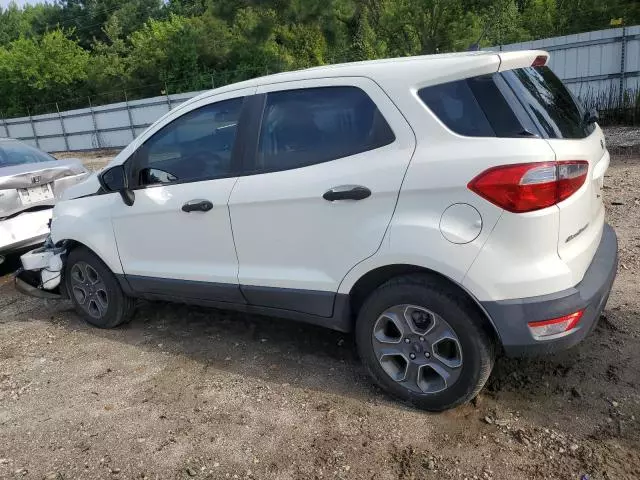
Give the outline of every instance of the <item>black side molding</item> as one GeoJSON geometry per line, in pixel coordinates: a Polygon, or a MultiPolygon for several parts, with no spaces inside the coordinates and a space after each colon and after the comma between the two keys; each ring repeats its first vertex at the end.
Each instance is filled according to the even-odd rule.
{"type": "Polygon", "coordinates": [[[324,317],[329,317],[333,314],[334,301],[336,294],[332,292],[282,288],[240,285],[240,290],[250,305],[289,310],[324,317]]]}
{"type": "Polygon", "coordinates": [[[151,300],[157,300],[224,309],[288,319],[316,325],[343,332],[351,332],[353,324],[349,295],[318,291],[261,287],[145,277],[120,274],[116,276],[125,293],[133,297],[151,300]]]}
{"type": "MultiPolygon", "coordinates": [[[[127,282],[133,296],[158,295],[163,295],[180,298],[197,300],[202,299],[206,300],[208,299],[223,302],[240,303],[238,304],[246,303],[238,285],[231,284],[207,282],[176,279],[151,277],[132,275],[125,275],[120,281],[121,285],[127,282]]],[[[122,288],[128,293],[126,289],[122,288]]]]}

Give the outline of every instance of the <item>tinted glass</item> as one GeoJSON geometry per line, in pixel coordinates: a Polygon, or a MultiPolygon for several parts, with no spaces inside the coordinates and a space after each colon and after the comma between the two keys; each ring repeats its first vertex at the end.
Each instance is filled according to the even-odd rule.
{"type": "Polygon", "coordinates": [[[393,142],[395,137],[391,129],[371,99],[360,88],[344,86],[346,87],[326,87],[285,91],[270,93],[267,97],[258,148],[257,168],[261,171],[271,171],[297,168],[345,157],[378,148],[393,142]]]}
{"type": "Polygon", "coordinates": [[[530,124],[531,122],[526,113],[522,112],[522,119],[515,114],[514,110],[523,111],[521,106],[518,110],[517,102],[512,93],[509,96],[511,103],[506,99],[503,91],[498,84],[503,83],[504,89],[508,89],[503,80],[501,83],[498,75],[488,75],[471,78],[467,80],[468,84],[497,137],[506,138],[518,137],[535,135],[536,127],[530,124]],[[525,129],[523,122],[527,125],[525,129]]]}
{"type": "Polygon", "coordinates": [[[0,144],[0,167],[43,162],[54,161],[56,159],[37,149],[23,143],[12,141],[2,141],[0,144]]]}
{"type": "Polygon", "coordinates": [[[580,103],[548,67],[530,67],[506,72],[502,74],[544,133],[551,138],[586,138],[593,130],[595,125],[584,122],[585,113],[580,103]]]}
{"type": "Polygon", "coordinates": [[[139,183],[143,185],[203,180],[227,176],[231,174],[231,159],[242,102],[242,97],[209,105],[185,114],[164,127],[150,138],[140,149],[136,158],[140,171],[139,183]]]}
{"type": "Polygon", "coordinates": [[[486,116],[465,79],[424,88],[418,91],[419,97],[436,116],[451,130],[461,135],[479,137],[495,136],[495,133],[486,116]]]}

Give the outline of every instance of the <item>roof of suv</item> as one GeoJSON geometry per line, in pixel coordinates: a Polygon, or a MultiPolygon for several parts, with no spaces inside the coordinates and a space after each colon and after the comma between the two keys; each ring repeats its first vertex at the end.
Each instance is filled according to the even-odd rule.
{"type": "Polygon", "coordinates": [[[276,83],[328,76],[358,76],[369,75],[373,69],[381,66],[414,64],[426,65],[431,62],[446,59],[458,59],[496,56],[498,52],[486,51],[476,51],[472,52],[463,52],[405,57],[391,58],[325,65],[267,75],[228,85],[205,92],[199,96],[200,98],[227,91],[273,83],[276,83]]]}
{"type": "Polygon", "coordinates": [[[178,110],[202,99],[235,90],[279,83],[331,77],[369,77],[381,84],[414,84],[419,81],[421,86],[498,71],[503,65],[505,69],[528,65],[539,55],[549,56],[547,52],[528,50],[530,51],[504,52],[483,51],[463,52],[392,58],[320,66],[259,77],[209,90],[185,102],[172,111],[178,110]]]}

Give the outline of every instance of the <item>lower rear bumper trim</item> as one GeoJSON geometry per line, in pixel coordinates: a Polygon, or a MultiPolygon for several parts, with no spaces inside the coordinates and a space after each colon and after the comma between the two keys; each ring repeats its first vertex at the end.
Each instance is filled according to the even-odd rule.
{"type": "Polygon", "coordinates": [[[608,298],[617,272],[618,256],[618,247],[616,234],[612,227],[605,223],[601,240],[593,259],[581,282],[573,288],[552,294],[528,298],[481,302],[495,326],[505,352],[508,356],[539,355],[569,348],[583,340],[595,327],[608,298]],[[547,320],[570,314],[583,309],[584,313],[577,328],[549,339],[535,340],[528,327],[527,322],[547,320]]]}

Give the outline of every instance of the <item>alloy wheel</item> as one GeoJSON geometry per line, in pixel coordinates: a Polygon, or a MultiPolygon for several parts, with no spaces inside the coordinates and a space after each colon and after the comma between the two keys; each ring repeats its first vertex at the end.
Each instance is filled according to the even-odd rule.
{"type": "Polygon", "coordinates": [[[92,317],[98,319],[102,318],[107,312],[109,304],[109,297],[104,282],[96,270],[89,264],[81,261],[74,264],[71,269],[71,286],[73,295],[79,306],[92,317]]]}
{"type": "Polygon", "coordinates": [[[461,374],[463,362],[461,345],[456,333],[442,317],[423,307],[414,305],[405,304],[390,307],[379,316],[374,326],[372,340],[374,352],[381,366],[390,378],[414,392],[421,394],[432,394],[440,392],[454,384],[461,374]]]}

